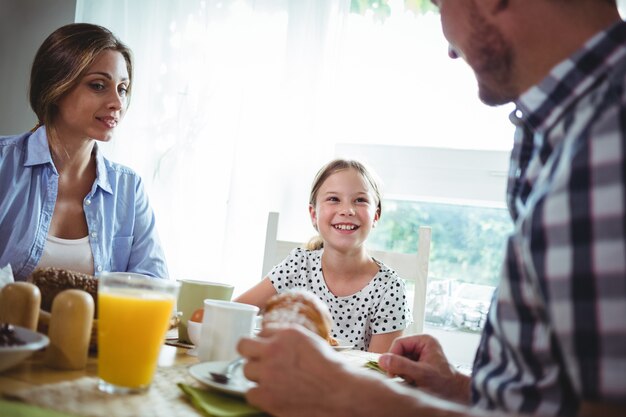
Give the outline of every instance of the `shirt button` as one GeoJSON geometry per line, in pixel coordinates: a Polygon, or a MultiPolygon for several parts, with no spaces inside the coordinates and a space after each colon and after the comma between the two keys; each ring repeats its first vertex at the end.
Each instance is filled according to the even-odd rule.
{"type": "Polygon", "coordinates": [[[97,271],[100,272],[101,272],[103,268],[102,267],[100,264],[98,267],[97,265],[97,271]]]}
{"type": "Polygon", "coordinates": [[[91,204],[91,200],[90,199],[86,199],[88,200],[85,200],[85,205],[89,206],[91,204]]]}
{"type": "Polygon", "coordinates": [[[97,233],[96,232],[92,232],[91,235],[92,238],[96,238],[97,237],[97,233]]]}

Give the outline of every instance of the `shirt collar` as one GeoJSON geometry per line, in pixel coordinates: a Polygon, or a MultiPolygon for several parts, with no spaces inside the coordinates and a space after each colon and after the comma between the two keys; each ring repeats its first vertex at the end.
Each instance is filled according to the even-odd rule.
{"type": "Polygon", "coordinates": [[[626,54],[626,22],[620,21],[603,31],[595,35],[580,49],[570,57],[556,66],[542,82],[523,93],[515,103],[521,112],[521,117],[526,125],[536,131],[543,131],[555,123],[569,106],[606,75],[613,65],[626,54]]]}
{"type": "MultiPolygon", "coordinates": [[[[46,164],[50,164],[57,174],[56,168],[53,162],[50,150],[45,127],[41,126],[27,139],[27,151],[24,166],[32,166],[46,164]]],[[[95,186],[99,187],[107,193],[112,194],[112,187],[109,180],[108,169],[108,164],[96,141],[93,152],[96,158],[96,177],[95,186]]]]}
{"type": "Polygon", "coordinates": [[[108,171],[108,166],[107,161],[104,157],[103,153],[99,148],[97,141],[94,145],[94,151],[96,159],[96,180],[95,184],[101,188],[104,191],[112,195],[112,188],[109,180],[108,171]]]}
{"type": "Polygon", "coordinates": [[[50,152],[46,131],[44,126],[40,126],[27,140],[26,148],[27,148],[24,166],[34,166],[48,163],[54,166],[50,152]]]}

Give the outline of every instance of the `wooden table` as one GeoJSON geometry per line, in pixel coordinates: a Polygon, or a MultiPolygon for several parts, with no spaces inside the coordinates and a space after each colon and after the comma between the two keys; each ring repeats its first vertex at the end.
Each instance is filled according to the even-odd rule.
{"type": "MultiPolygon", "coordinates": [[[[44,355],[42,351],[36,353],[30,358],[21,364],[0,374],[0,394],[9,395],[21,390],[45,384],[72,380],[87,376],[97,376],[97,358],[94,354],[90,354],[86,368],[82,370],[72,371],[59,370],[51,368],[45,365],[43,361],[44,355]]],[[[190,365],[198,362],[197,358],[187,354],[188,349],[184,348],[179,348],[167,345],[163,345],[159,358],[159,367],[170,367],[176,365],[190,365]]]]}
{"type": "MultiPolygon", "coordinates": [[[[77,391],[84,390],[84,385],[76,391],[75,386],[80,386],[85,379],[93,380],[97,375],[97,359],[96,355],[90,355],[86,368],[82,370],[74,371],[59,370],[48,367],[44,364],[44,351],[38,352],[21,364],[0,374],[0,395],[11,398],[16,396],[19,391],[34,390],[38,392],[53,387],[58,392],[60,401],[65,403],[77,391]]],[[[158,367],[162,382],[165,375],[184,375],[193,381],[187,383],[198,383],[186,372],[186,366],[198,363],[197,357],[187,355],[188,349],[180,347],[171,346],[166,344],[162,348],[159,358],[158,367]]],[[[161,400],[164,406],[183,407],[182,412],[177,409],[175,414],[195,417],[202,415],[185,401],[174,380],[166,378],[167,384],[163,392],[163,385],[156,382],[160,379],[155,376],[155,383],[151,389],[149,394],[154,401],[154,394],[161,400]]],[[[376,359],[379,355],[358,351],[343,351],[346,361],[357,366],[363,366],[367,361],[376,359]]],[[[94,384],[86,391],[97,402],[97,397],[105,394],[97,392],[94,384]]],[[[135,411],[145,410],[145,403],[141,403],[135,411]]],[[[50,408],[54,408],[58,402],[48,403],[50,408]]],[[[74,414],[80,415],[83,413],[73,410],[74,414]]],[[[150,415],[154,416],[154,410],[150,410],[150,415]]],[[[91,401],[82,404],[95,404],[91,401]]],[[[169,417],[170,413],[161,414],[169,417]]],[[[42,398],[38,394],[35,398],[42,398]]],[[[65,408],[64,412],[71,412],[65,408]]],[[[135,412],[128,415],[137,415],[135,412]]],[[[119,415],[115,413],[106,415],[119,415]]]]}

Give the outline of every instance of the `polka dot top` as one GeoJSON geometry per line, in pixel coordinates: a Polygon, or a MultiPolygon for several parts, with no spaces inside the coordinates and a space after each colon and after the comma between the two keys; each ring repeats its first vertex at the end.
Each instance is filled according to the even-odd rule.
{"type": "Polygon", "coordinates": [[[321,260],[323,249],[312,251],[296,248],[279,264],[272,269],[268,276],[277,292],[280,293],[296,288],[309,290],[327,304],[333,318],[332,336],[342,344],[353,344],[356,349],[367,350],[372,336],[405,329],[411,322],[412,317],[407,301],[404,281],[394,271],[378,261],[379,271],[365,287],[352,295],[337,297],[327,287],[322,273],[321,260]]]}

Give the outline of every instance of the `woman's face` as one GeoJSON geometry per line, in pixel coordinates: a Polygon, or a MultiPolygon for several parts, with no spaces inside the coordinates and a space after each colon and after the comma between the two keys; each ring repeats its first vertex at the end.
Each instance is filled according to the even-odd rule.
{"type": "Polygon", "coordinates": [[[78,139],[94,139],[102,141],[108,141],[112,138],[115,129],[124,116],[127,104],[127,91],[129,87],[129,77],[126,61],[121,53],[113,50],[106,50],[100,54],[87,70],[77,85],[58,102],[58,112],[54,124],[61,140],[78,139]]]}
{"type": "Polygon", "coordinates": [[[361,247],[366,240],[374,224],[378,220],[377,201],[374,193],[368,183],[359,172],[354,169],[345,169],[334,173],[328,177],[320,187],[317,194],[315,205],[310,207],[311,219],[324,241],[324,248],[332,247],[341,251],[349,251],[361,247]]]}

